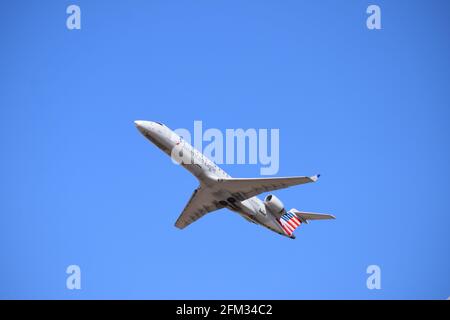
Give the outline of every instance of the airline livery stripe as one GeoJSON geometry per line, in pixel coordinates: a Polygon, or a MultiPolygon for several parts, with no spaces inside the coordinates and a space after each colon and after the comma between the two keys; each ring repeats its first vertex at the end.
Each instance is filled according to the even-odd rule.
{"type": "Polygon", "coordinates": [[[291,231],[292,233],[295,229],[292,227],[287,223],[283,223],[283,227],[291,231]]]}
{"type": "Polygon", "coordinates": [[[284,230],[289,236],[292,235],[292,232],[289,230],[285,228],[283,228],[284,230]]]}
{"type": "Polygon", "coordinates": [[[289,219],[288,224],[294,228],[294,229],[299,226],[294,222],[295,221],[290,220],[289,219]]]}
{"type": "Polygon", "coordinates": [[[291,226],[290,224],[286,224],[288,228],[292,230],[293,233],[295,231],[295,227],[291,226]]]}

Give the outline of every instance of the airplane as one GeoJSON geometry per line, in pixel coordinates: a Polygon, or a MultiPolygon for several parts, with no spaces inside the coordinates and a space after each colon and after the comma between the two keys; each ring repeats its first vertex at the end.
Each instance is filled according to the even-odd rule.
{"type": "Polygon", "coordinates": [[[178,162],[198,179],[199,185],[195,190],[175,224],[177,228],[182,229],[209,213],[223,208],[227,208],[239,214],[248,221],[265,227],[272,231],[295,240],[294,230],[302,224],[314,220],[336,219],[333,215],[300,211],[296,209],[286,210],[283,204],[276,196],[271,194],[267,195],[263,201],[256,196],[259,194],[317,181],[320,175],[310,176],[277,177],[265,178],[233,178],[218,166],[165,125],[159,122],[138,120],[134,122],[139,132],[174,160],[174,154],[182,155],[183,160],[178,162]]]}

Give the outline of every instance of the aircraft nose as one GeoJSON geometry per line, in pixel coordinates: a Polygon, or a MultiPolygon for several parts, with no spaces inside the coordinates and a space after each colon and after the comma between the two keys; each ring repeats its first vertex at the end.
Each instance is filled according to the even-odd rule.
{"type": "Polygon", "coordinates": [[[136,120],[135,122],[134,120],[135,126],[139,128],[139,127],[143,127],[144,125],[144,121],[140,120],[136,120]]]}
{"type": "Polygon", "coordinates": [[[134,121],[136,128],[142,132],[144,131],[149,132],[147,131],[152,131],[153,127],[153,122],[149,121],[139,120],[135,120],[137,121],[134,121]]]}

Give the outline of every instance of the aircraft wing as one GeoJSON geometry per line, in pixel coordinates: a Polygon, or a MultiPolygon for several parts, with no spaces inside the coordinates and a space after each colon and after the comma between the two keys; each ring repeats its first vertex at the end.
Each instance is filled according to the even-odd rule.
{"type": "Polygon", "coordinates": [[[316,175],[311,177],[304,176],[286,177],[262,178],[236,178],[222,179],[218,181],[218,186],[222,189],[226,190],[232,194],[237,200],[242,201],[262,193],[265,192],[269,192],[297,185],[309,183],[317,181],[320,175],[316,175]]]}
{"type": "Polygon", "coordinates": [[[211,193],[199,186],[193,193],[191,197],[180,216],[178,218],[175,224],[176,228],[182,229],[199,219],[208,213],[219,209],[224,208],[214,198],[211,193]]]}

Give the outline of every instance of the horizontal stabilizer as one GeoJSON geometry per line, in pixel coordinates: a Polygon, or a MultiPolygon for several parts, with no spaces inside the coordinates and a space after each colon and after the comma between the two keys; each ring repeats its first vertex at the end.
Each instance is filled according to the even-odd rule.
{"type": "Polygon", "coordinates": [[[298,217],[300,221],[304,223],[308,223],[308,221],[315,220],[324,220],[335,219],[335,216],[328,214],[317,213],[307,212],[297,211],[299,210],[292,208],[289,212],[293,213],[298,217]]]}
{"type": "Polygon", "coordinates": [[[279,222],[281,226],[285,232],[289,237],[294,238],[293,232],[303,223],[308,224],[308,221],[313,220],[320,220],[335,219],[334,215],[317,213],[303,212],[299,211],[296,209],[291,209],[280,217],[279,222]]]}

